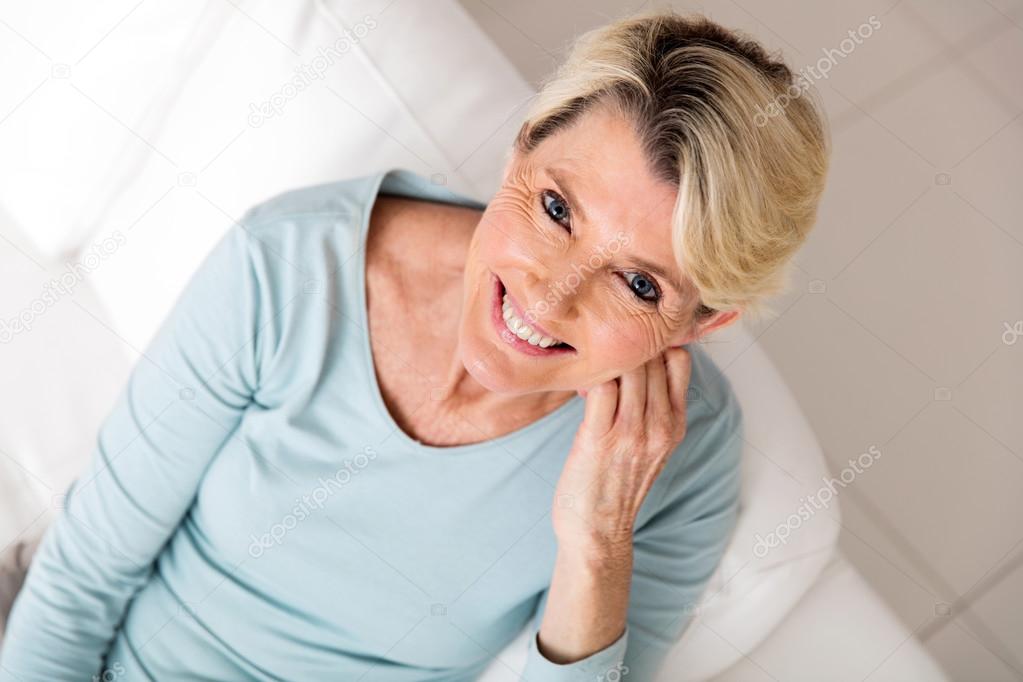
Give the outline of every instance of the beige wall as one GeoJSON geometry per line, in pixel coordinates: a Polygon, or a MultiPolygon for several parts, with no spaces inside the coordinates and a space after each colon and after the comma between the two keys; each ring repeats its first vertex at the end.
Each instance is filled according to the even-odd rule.
{"type": "MultiPolygon", "coordinates": [[[[930,620],[917,634],[954,679],[1020,679],[1023,675],[1023,303],[1023,79],[1023,4],[1020,0],[839,2],[726,1],[674,5],[676,9],[701,9],[724,24],[751,32],[797,68],[810,65],[873,15],[882,26],[837,63],[819,87],[833,124],[834,156],[830,182],[814,234],[800,255],[792,290],[774,303],[779,315],[758,327],[759,341],[790,384],[815,429],[834,470],[874,444],[884,453],[879,465],[842,492],[843,550],[912,629],[930,620]],[[949,605],[949,618],[932,617],[949,605]]],[[[599,0],[462,0],[464,6],[534,85],[556,64],[566,41],[582,31],[652,3],[599,0]]]]}

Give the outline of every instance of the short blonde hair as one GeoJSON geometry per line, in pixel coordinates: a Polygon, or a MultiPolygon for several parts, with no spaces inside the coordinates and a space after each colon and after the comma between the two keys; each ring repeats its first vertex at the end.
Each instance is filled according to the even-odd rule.
{"type": "Polygon", "coordinates": [[[830,143],[826,120],[814,89],[800,86],[789,67],[744,34],[725,28],[698,14],[682,15],[668,9],[629,17],[583,34],[576,40],[568,57],[544,83],[533,101],[515,141],[515,148],[525,154],[595,103],[608,104],[633,123],[655,176],[679,188],[672,224],[674,256],[700,295],[695,320],[719,310],[741,310],[756,318],[768,310],[765,299],[789,287],[789,262],[813,226],[827,171],[830,143]]]}

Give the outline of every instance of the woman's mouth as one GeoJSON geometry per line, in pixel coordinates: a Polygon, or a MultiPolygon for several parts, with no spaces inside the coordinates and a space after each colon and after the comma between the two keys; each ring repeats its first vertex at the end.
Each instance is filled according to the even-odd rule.
{"type": "Polygon", "coordinates": [[[499,337],[509,345],[525,354],[536,356],[549,356],[576,352],[573,347],[548,333],[536,324],[529,321],[526,315],[514,300],[508,294],[499,278],[493,275],[494,285],[494,293],[492,305],[492,321],[499,337]]]}

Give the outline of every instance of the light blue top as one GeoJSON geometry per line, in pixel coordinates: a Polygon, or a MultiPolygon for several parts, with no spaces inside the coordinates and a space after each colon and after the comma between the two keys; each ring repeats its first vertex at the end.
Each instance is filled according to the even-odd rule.
{"type": "Polygon", "coordinates": [[[91,463],[69,490],[65,509],[44,538],[12,613],[0,660],[0,680],[82,681],[109,669],[99,680],[472,681],[524,627],[533,628],[524,681],[619,680],[650,681],[687,624],[731,534],[738,508],[742,413],[727,380],[698,345],[689,346],[693,359],[687,435],[651,489],[637,519],[628,626],[619,640],[577,664],[558,665],[544,659],[535,646],[557,549],[550,516],[554,488],[584,410],[579,396],[530,425],[486,442],[449,447],[422,445],[397,427],[378,390],[367,332],[364,248],[371,207],[380,192],[480,208],[486,207],[407,170],[396,170],[287,192],[249,210],[226,234],[198,269],[132,374],[101,429],[91,463]]]}

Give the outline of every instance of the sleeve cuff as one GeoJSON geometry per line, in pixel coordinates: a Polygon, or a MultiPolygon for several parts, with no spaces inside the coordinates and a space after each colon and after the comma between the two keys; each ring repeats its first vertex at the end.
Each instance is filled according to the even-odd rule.
{"type": "Polygon", "coordinates": [[[624,632],[615,642],[583,659],[569,664],[557,664],[545,658],[540,652],[538,646],[539,630],[535,631],[530,640],[526,664],[521,678],[522,682],[591,682],[595,679],[605,680],[620,679],[624,674],[622,667],[627,645],[629,630],[627,625],[624,632]]]}

